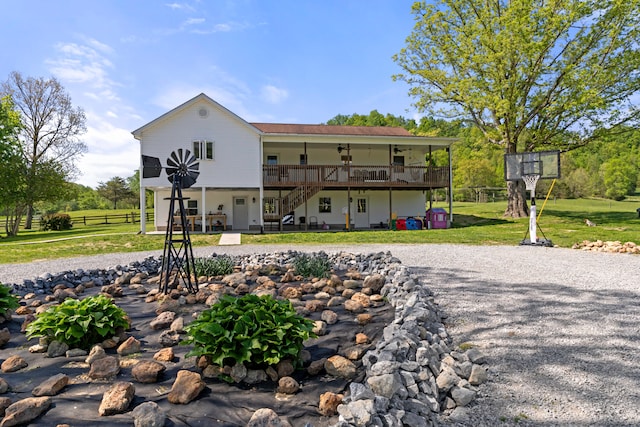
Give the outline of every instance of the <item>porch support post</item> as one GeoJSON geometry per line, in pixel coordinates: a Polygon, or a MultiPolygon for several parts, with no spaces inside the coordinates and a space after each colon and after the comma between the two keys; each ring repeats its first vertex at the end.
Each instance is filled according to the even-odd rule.
{"type": "Polygon", "coordinates": [[[452,153],[451,146],[447,147],[449,162],[449,215],[449,219],[450,223],[453,223],[453,216],[452,205],[453,207],[452,198],[453,198],[452,189],[453,185],[452,180],[453,180],[452,173],[452,153]]]}
{"type": "Polygon", "coordinates": [[[201,190],[201,198],[202,202],[201,207],[201,220],[202,234],[206,233],[206,187],[202,185],[201,190]]]}
{"type": "Polygon", "coordinates": [[[350,148],[350,144],[347,144],[347,166],[348,172],[347,203],[347,218],[346,225],[347,231],[350,231],[351,217],[351,198],[350,193],[351,171],[351,163],[350,148]]]}
{"type": "MultiPolygon", "coordinates": [[[[393,211],[392,194],[392,187],[390,184],[389,189],[389,228],[391,231],[392,227],[392,220],[393,222],[392,215],[393,211]]],[[[392,166],[391,168],[392,160],[392,151],[391,144],[389,144],[388,151],[388,158],[389,178],[391,181],[391,172],[392,166]]]]}
{"type": "Polygon", "coordinates": [[[140,185],[140,230],[141,234],[146,234],[146,189],[142,184],[142,180],[140,180],[141,184],[140,185]]]}
{"type": "Polygon", "coordinates": [[[308,229],[308,192],[309,194],[308,187],[308,168],[307,163],[308,165],[307,152],[307,144],[305,140],[303,149],[304,157],[304,164],[303,168],[304,178],[304,207],[305,225],[304,230],[307,231],[308,229]]]}
{"type": "Polygon", "coordinates": [[[430,172],[432,167],[432,147],[433,146],[429,145],[429,160],[428,162],[427,169],[429,180],[429,209],[432,209],[433,199],[433,194],[432,177],[430,172]]]}
{"type": "Polygon", "coordinates": [[[280,219],[279,222],[278,229],[281,233],[283,230],[283,218],[284,216],[282,210],[283,210],[282,197],[282,191],[280,188],[278,191],[278,210],[280,219]]]}

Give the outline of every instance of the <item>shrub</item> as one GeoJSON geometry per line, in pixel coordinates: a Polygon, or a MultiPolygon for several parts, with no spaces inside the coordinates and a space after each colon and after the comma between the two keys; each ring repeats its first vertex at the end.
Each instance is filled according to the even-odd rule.
{"type": "Polygon", "coordinates": [[[104,295],[97,295],[80,300],[68,299],[62,303],[51,307],[38,315],[35,320],[28,325],[26,329],[27,337],[45,337],[66,343],[72,348],[81,348],[88,349],[95,344],[99,343],[117,334],[128,327],[128,320],[125,312],[104,295]]]}
{"type": "Polygon", "coordinates": [[[307,254],[298,254],[293,261],[293,266],[298,274],[304,277],[316,277],[320,278],[324,277],[328,277],[331,269],[331,265],[329,260],[326,255],[322,256],[322,255],[311,256],[307,254]]]}
{"type": "Polygon", "coordinates": [[[68,230],[72,228],[72,224],[71,217],[67,214],[59,213],[54,214],[42,216],[41,225],[42,230],[46,231],[51,230],[55,231],[68,230]]]}
{"type": "Polygon", "coordinates": [[[17,297],[11,293],[12,289],[11,288],[0,283],[0,315],[5,315],[9,310],[13,310],[20,306],[17,297]]]}
{"type": "Polygon", "coordinates": [[[204,311],[190,324],[185,329],[188,336],[181,344],[193,344],[194,348],[185,356],[209,356],[214,364],[220,366],[246,363],[251,367],[263,368],[270,365],[274,365],[284,359],[291,359],[296,365],[305,340],[315,336],[312,331],[314,325],[312,321],[297,314],[289,300],[278,300],[268,295],[260,296],[248,294],[239,298],[229,295],[224,295],[211,308],[204,311]]]}
{"type": "Polygon", "coordinates": [[[195,272],[196,276],[218,276],[232,273],[234,269],[234,261],[229,255],[221,255],[221,256],[202,258],[194,258],[195,272]]]}

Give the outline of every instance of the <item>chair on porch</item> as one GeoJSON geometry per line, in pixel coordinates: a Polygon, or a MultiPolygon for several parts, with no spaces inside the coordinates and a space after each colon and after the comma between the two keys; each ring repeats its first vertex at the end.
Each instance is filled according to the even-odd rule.
{"type": "Polygon", "coordinates": [[[315,216],[310,216],[309,219],[309,229],[318,229],[318,224],[317,217],[315,216]]]}

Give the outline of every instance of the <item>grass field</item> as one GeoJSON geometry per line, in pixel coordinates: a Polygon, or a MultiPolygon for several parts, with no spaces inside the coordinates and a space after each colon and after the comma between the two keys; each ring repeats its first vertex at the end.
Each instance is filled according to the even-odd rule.
{"type": "MultiPolygon", "coordinates": [[[[454,243],[477,245],[518,245],[528,234],[528,218],[512,219],[503,217],[507,202],[489,203],[455,203],[453,228],[410,231],[377,230],[373,231],[332,232],[292,232],[242,235],[242,244],[315,244],[319,245],[341,243],[355,244],[374,243],[454,243]]],[[[139,235],[139,224],[123,223],[86,225],[75,223],[72,230],[58,231],[21,230],[18,236],[11,238],[0,238],[0,263],[15,263],[105,253],[162,250],[164,242],[164,235],[153,234],[139,235]]],[[[560,200],[547,202],[539,219],[539,237],[545,237],[560,247],[569,247],[584,240],[623,241],[633,241],[640,244],[640,219],[636,210],[640,207],[640,196],[620,202],[596,199],[560,200]],[[587,227],[584,222],[585,217],[596,223],[597,227],[587,227]]],[[[219,234],[205,235],[195,233],[191,236],[193,246],[218,245],[219,234]]],[[[72,217],[87,215],[104,215],[105,211],[71,212],[72,217]]],[[[543,201],[538,201],[538,213],[543,207],[543,201]]],[[[449,208],[443,203],[435,206],[449,208]]],[[[118,211],[106,211],[112,215],[118,211]]]]}

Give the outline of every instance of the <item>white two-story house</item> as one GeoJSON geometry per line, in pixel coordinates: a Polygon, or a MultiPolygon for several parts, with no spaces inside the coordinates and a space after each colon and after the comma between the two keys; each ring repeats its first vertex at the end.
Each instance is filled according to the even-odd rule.
{"type": "MultiPolygon", "coordinates": [[[[433,189],[448,188],[451,195],[451,138],[417,137],[402,128],[260,123],[249,123],[204,94],[200,94],[132,132],[139,142],[142,155],[159,158],[163,168],[172,153],[179,149],[193,153],[198,158],[199,174],[194,184],[183,190],[191,230],[205,232],[222,230],[247,231],[281,230],[289,228],[304,229],[351,229],[386,228],[393,218],[423,217],[433,189]],[[447,150],[449,162],[446,166],[427,166],[429,157],[437,150],[447,150]]],[[[168,211],[171,185],[165,172],[154,178],[144,178],[141,171],[141,208],[145,207],[145,189],[153,190],[155,212],[154,229],[165,230],[172,217],[168,211]]],[[[146,232],[144,220],[140,231],[146,232]]]]}

